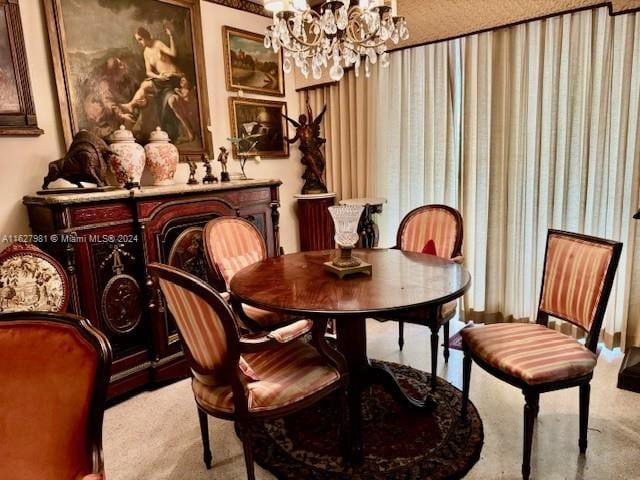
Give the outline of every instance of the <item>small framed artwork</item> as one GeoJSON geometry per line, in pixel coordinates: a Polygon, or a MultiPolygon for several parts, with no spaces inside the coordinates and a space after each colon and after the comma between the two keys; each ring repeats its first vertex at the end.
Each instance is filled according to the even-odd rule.
{"type": "Polygon", "coordinates": [[[240,140],[232,146],[234,157],[238,158],[238,153],[247,156],[261,156],[267,158],[284,158],[289,156],[289,146],[287,141],[288,129],[285,117],[287,113],[285,102],[272,101],[239,97],[230,97],[229,102],[231,131],[233,136],[240,140]]]}
{"type": "Polygon", "coordinates": [[[264,35],[224,26],[223,31],[223,40],[227,91],[243,91],[256,93],[264,95],[285,96],[282,51],[276,53],[271,49],[264,48],[264,35]]]}
{"type": "Polygon", "coordinates": [[[138,141],[145,143],[158,125],[166,132],[184,159],[199,159],[202,153],[212,154],[211,137],[206,128],[209,123],[209,108],[203,55],[200,6],[199,0],[44,0],[66,144],[70,145],[75,134],[81,129],[86,129],[102,138],[107,138],[122,125],[131,130],[138,141]]]}
{"type": "Polygon", "coordinates": [[[36,136],[44,133],[37,125],[35,110],[32,96],[26,59],[24,40],[20,16],[19,6],[17,0],[0,0],[0,135],[9,136],[36,136]]]}

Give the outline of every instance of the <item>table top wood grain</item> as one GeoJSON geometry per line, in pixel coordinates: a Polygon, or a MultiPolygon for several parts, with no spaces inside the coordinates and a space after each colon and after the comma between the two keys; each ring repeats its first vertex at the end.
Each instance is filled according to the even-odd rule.
{"type": "Polygon", "coordinates": [[[353,255],[373,265],[372,276],[358,274],[340,279],[323,269],[323,263],[331,260],[338,254],[337,250],[302,252],[270,258],[247,267],[234,275],[230,287],[232,295],[242,302],[259,308],[288,314],[337,318],[342,317],[383,316],[424,307],[434,307],[455,299],[463,295],[470,285],[471,278],[469,272],[462,266],[454,262],[434,256],[391,249],[353,250],[353,255]]]}

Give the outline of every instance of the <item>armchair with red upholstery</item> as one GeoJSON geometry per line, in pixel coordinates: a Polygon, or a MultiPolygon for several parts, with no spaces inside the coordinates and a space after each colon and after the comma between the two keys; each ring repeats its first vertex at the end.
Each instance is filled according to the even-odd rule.
{"type": "Polygon", "coordinates": [[[106,338],[83,318],[70,314],[31,312],[0,313],[0,479],[17,480],[104,480],[102,445],[102,421],[111,364],[111,349],[106,338]]]}

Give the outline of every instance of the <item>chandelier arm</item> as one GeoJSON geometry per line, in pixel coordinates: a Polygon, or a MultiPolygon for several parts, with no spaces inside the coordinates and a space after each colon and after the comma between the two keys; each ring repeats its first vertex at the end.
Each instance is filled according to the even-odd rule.
{"type": "Polygon", "coordinates": [[[315,41],[312,43],[310,43],[301,39],[293,32],[291,26],[287,20],[287,29],[293,41],[300,44],[310,48],[316,47],[320,42],[323,36],[324,36],[324,32],[321,31],[321,33],[317,35],[315,41]]]}
{"type": "Polygon", "coordinates": [[[354,42],[356,45],[365,47],[366,48],[374,48],[374,49],[382,45],[386,45],[386,41],[380,41],[379,43],[375,44],[370,44],[358,43],[354,42]]]}
{"type": "MultiPolygon", "coordinates": [[[[377,36],[380,29],[380,25],[372,32],[368,33],[368,34],[365,38],[361,40],[357,40],[354,35],[353,30],[356,26],[356,25],[361,23],[362,15],[360,7],[354,6],[350,8],[348,14],[349,20],[347,27],[345,31],[348,40],[355,44],[362,45],[363,43],[373,39],[377,36]]],[[[382,21],[382,17],[380,17],[380,22],[382,21]]]]}

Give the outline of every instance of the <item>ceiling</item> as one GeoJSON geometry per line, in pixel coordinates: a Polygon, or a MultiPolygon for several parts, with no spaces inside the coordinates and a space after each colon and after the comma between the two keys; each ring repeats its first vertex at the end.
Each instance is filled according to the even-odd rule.
{"type": "MultiPolygon", "coordinates": [[[[309,5],[313,7],[319,5],[320,5],[326,0],[308,0],[309,5]]],[[[262,5],[264,4],[263,0],[249,0],[252,2],[257,4],[262,5]]]]}
{"type": "MultiPolygon", "coordinates": [[[[640,9],[640,0],[507,0],[416,0],[398,0],[398,13],[407,19],[410,35],[410,39],[390,49],[404,48],[462,36],[534,19],[555,15],[566,12],[606,5],[613,14],[623,13],[640,9]]],[[[308,0],[311,6],[321,5],[325,0],[308,0]]],[[[263,0],[249,0],[255,4],[263,5],[263,0]]],[[[210,0],[216,2],[222,2],[230,0],[210,0]]]]}

